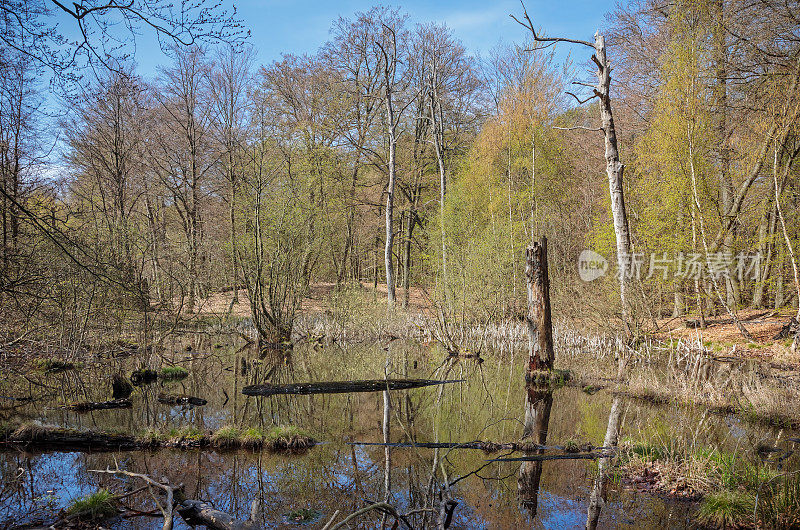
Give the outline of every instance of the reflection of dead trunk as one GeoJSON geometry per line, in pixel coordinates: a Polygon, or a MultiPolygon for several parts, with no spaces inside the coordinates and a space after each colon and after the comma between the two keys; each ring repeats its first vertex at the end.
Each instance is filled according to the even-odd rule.
{"type": "MultiPolygon", "coordinates": [[[[611,461],[611,456],[599,459],[598,473],[595,479],[587,514],[586,530],[594,530],[597,526],[599,517],[607,497],[607,490],[611,461]]],[[[618,439],[621,419],[621,407],[620,398],[616,397],[613,401],[609,415],[607,430],[603,444],[606,449],[612,448],[616,448],[618,439]]]]}
{"type": "MultiPolygon", "coordinates": [[[[390,441],[390,422],[391,404],[389,390],[383,391],[383,416],[382,427],[384,443],[388,444],[390,441]]],[[[391,497],[391,448],[387,444],[384,448],[385,463],[384,468],[384,502],[388,503],[391,497]]],[[[381,520],[381,528],[385,526],[386,514],[384,513],[381,520]]]]}
{"type": "MultiPolygon", "coordinates": [[[[548,431],[550,415],[553,401],[553,392],[548,388],[544,388],[527,385],[526,405],[523,435],[523,441],[528,441],[541,445],[545,445],[548,431]]],[[[530,512],[531,517],[535,516],[537,511],[538,494],[543,463],[540,459],[539,461],[526,461],[521,464],[518,479],[518,491],[521,505],[530,512]]],[[[543,454],[543,449],[533,452],[525,452],[525,456],[536,454],[543,454]]]]}
{"type": "Polygon", "coordinates": [[[539,242],[533,242],[533,245],[526,250],[526,273],[528,294],[528,311],[527,320],[529,332],[529,372],[553,369],[554,355],[552,336],[552,330],[547,257],[547,239],[543,236],[539,242]]]}

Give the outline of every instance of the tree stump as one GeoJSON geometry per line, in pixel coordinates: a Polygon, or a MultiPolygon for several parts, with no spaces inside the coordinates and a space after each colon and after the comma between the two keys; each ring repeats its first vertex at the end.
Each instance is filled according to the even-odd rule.
{"type": "Polygon", "coordinates": [[[541,240],[526,249],[526,268],[525,273],[527,281],[528,303],[528,313],[526,317],[529,333],[529,362],[528,373],[552,370],[554,361],[549,283],[547,256],[547,239],[543,235],[541,240]]]}

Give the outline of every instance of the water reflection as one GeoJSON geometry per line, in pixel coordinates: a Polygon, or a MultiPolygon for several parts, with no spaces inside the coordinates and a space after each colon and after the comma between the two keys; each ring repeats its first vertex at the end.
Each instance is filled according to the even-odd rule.
{"type": "MultiPolygon", "coordinates": [[[[84,370],[11,379],[0,388],[0,395],[32,397],[35,401],[0,410],[0,421],[23,418],[77,428],[118,429],[139,433],[152,429],[166,430],[190,426],[209,432],[229,424],[242,428],[296,425],[326,442],[304,455],[275,455],[264,452],[203,450],[108,453],[32,453],[14,450],[0,451],[0,525],[47,520],[73,498],[104,487],[123,492],[127,486],[117,479],[88,472],[118,463],[123,468],[185,484],[187,497],[211,501],[240,520],[248,518],[253,499],[264,507],[258,516],[265,528],[296,528],[288,514],[305,509],[320,514],[311,527],[319,528],[337,511],[347,515],[372,502],[387,500],[417,528],[432,528],[452,517],[451,528],[574,528],[584,526],[595,486],[604,504],[598,503],[598,526],[630,522],[630,527],[687,527],[687,507],[654,496],[630,494],[609,481],[595,482],[595,463],[582,460],[487,463],[493,456],[476,449],[431,448],[351,445],[346,442],[397,443],[492,441],[517,442],[522,424],[523,439],[543,445],[578,440],[606,446],[610,412],[625,409],[626,433],[658,421],[667,426],[693,413],[690,409],[661,409],[610,398],[608,394],[587,395],[578,388],[546,389],[523,385],[525,356],[491,351],[482,352],[485,362],[448,357],[438,349],[400,341],[391,342],[388,352],[373,344],[300,346],[293,351],[260,351],[232,341],[214,349],[220,338],[196,338],[190,354],[176,344],[172,360],[188,369],[190,376],[180,382],[157,382],[134,389],[131,409],[97,411],[81,414],[57,407],[73,400],[101,401],[111,397],[113,375],[138,368],[140,358],[112,358],[84,370]],[[466,379],[463,383],[401,391],[356,394],[250,397],[242,396],[241,387],[253,384],[388,378],[466,379]],[[158,402],[158,393],[187,394],[208,400],[202,407],[171,406],[158,402]]],[[[710,417],[705,435],[712,444],[736,446],[742,428],[756,438],[770,433],[740,424],[734,432],[722,418],[710,417]]],[[[363,528],[392,527],[395,518],[373,512],[360,519],[363,528]]],[[[153,519],[135,518],[114,524],[116,528],[153,528],[153,519]]],[[[134,508],[152,507],[145,492],[125,501],[134,508]]]]}
{"type": "MultiPolygon", "coordinates": [[[[608,495],[609,474],[610,474],[611,457],[599,458],[598,471],[594,483],[587,512],[587,517],[586,526],[587,530],[593,530],[597,528],[601,512],[606,503],[608,495]]],[[[614,397],[609,414],[607,428],[603,446],[605,450],[612,450],[616,448],[618,442],[622,415],[621,404],[621,399],[618,397],[614,397]]]]}
{"type": "MultiPolygon", "coordinates": [[[[548,430],[553,402],[553,392],[551,388],[538,386],[530,383],[526,385],[525,400],[525,409],[522,442],[529,442],[540,445],[546,445],[548,430]]],[[[531,518],[536,517],[538,505],[538,497],[544,461],[537,461],[523,461],[519,469],[518,487],[520,502],[523,508],[529,512],[531,518]]],[[[525,456],[545,453],[541,449],[534,452],[524,452],[525,456]]]]}

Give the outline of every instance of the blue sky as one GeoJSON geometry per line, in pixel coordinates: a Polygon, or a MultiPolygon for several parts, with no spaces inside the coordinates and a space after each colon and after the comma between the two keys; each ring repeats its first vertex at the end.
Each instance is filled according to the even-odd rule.
{"type": "MultiPolygon", "coordinates": [[[[331,23],[340,15],[349,16],[358,11],[364,11],[379,2],[367,0],[345,0],[333,2],[323,2],[307,0],[224,0],[226,6],[233,4],[237,7],[239,16],[251,30],[250,41],[257,51],[259,64],[267,64],[279,58],[282,53],[313,53],[328,40],[331,23]]],[[[520,42],[526,38],[525,30],[508,17],[510,13],[521,15],[519,0],[503,0],[495,2],[483,0],[446,0],[435,2],[420,0],[408,0],[400,2],[383,2],[401,9],[410,15],[411,22],[445,22],[472,53],[486,56],[491,49],[500,43],[520,42]]],[[[590,39],[596,30],[603,27],[606,13],[613,8],[614,0],[563,0],[559,2],[543,0],[526,0],[526,6],[534,24],[548,34],[590,39]]],[[[139,73],[147,77],[154,76],[158,66],[169,61],[159,50],[153,34],[146,32],[137,39],[137,60],[139,73]]],[[[581,56],[575,55],[576,63],[586,52],[574,46],[562,45],[557,54],[562,61],[572,48],[581,56]]]]}

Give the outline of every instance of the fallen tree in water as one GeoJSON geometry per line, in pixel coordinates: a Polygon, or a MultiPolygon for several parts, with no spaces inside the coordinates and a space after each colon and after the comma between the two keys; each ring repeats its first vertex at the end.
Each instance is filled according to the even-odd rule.
{"type": "Polygon", "coordinates": [[[177,510],[186,523],[192,527],[199,526],[203,526],[209,529],[218,530],[255,530],[263,527],[255,521],[259,510],[257,501],[253,501],[249,518],[243,521],[237,520],[230,515],[214,508],[210,504],[195,500],[183,500],[178,506],[177,510]]]}
{"type": "Polygon", "coordinates": [[[17,448],[34,449],[42,451],[71,451],[75,450],[112,451],[160,448],[164,447],[186,449],[213,447],[220,449],[262,449],[274,452],[300,452],[310,449],[318,443],[311,435],[293,426],[272,428],[268,432],[254,426],[241,431],[233,427],[224,427],[215,432],[205,432],[189,427],[167,433],[151,432],[139,437],[123,434],[105,432],[70,429],[55,426],[34,424],[6,428],[0,435],[0,450],[17,448]]]}
{"type": "Polygon", "coordinates": [[[595,447],[590,444],[579,445],[571,442],[564,446],[554,445],[541,445],[530,442],[519,442],[497,443],[477,440],[469,442],[395,442],[391,443],[381,442],[347,442],[348,445],[369,446],[379,446],[397,448],[453,449],[477,449],[490,453],[503,450],[517,452],[529,452],[549,450],[558,450],[568,454],[581,453],[588,453],[594,450],[603,450],[604,448],[595,447]]]}
{"type": "Polygon", "coordinates": [[[7,433],[0,442],[0,449],[9,446],[20,446],[53,449],[108,451],[122,450],[139,448],[143,445],[133,436],[95,431],[81,431],[51,426],[31,424],[25,424],[7,433]]]}
{"type": "Polygon", "coordinates": [[[415,379],[380,379],[376,380],[344,381],[322,382],[294,383],[280,385],[266,384],[245,386],[242,390],[243,395],[256,396],[321,394],[340,393],[375,392],[389,390],[403,390],[443,384],[461,382],[465,380],[437,380],[415,379]]]}

